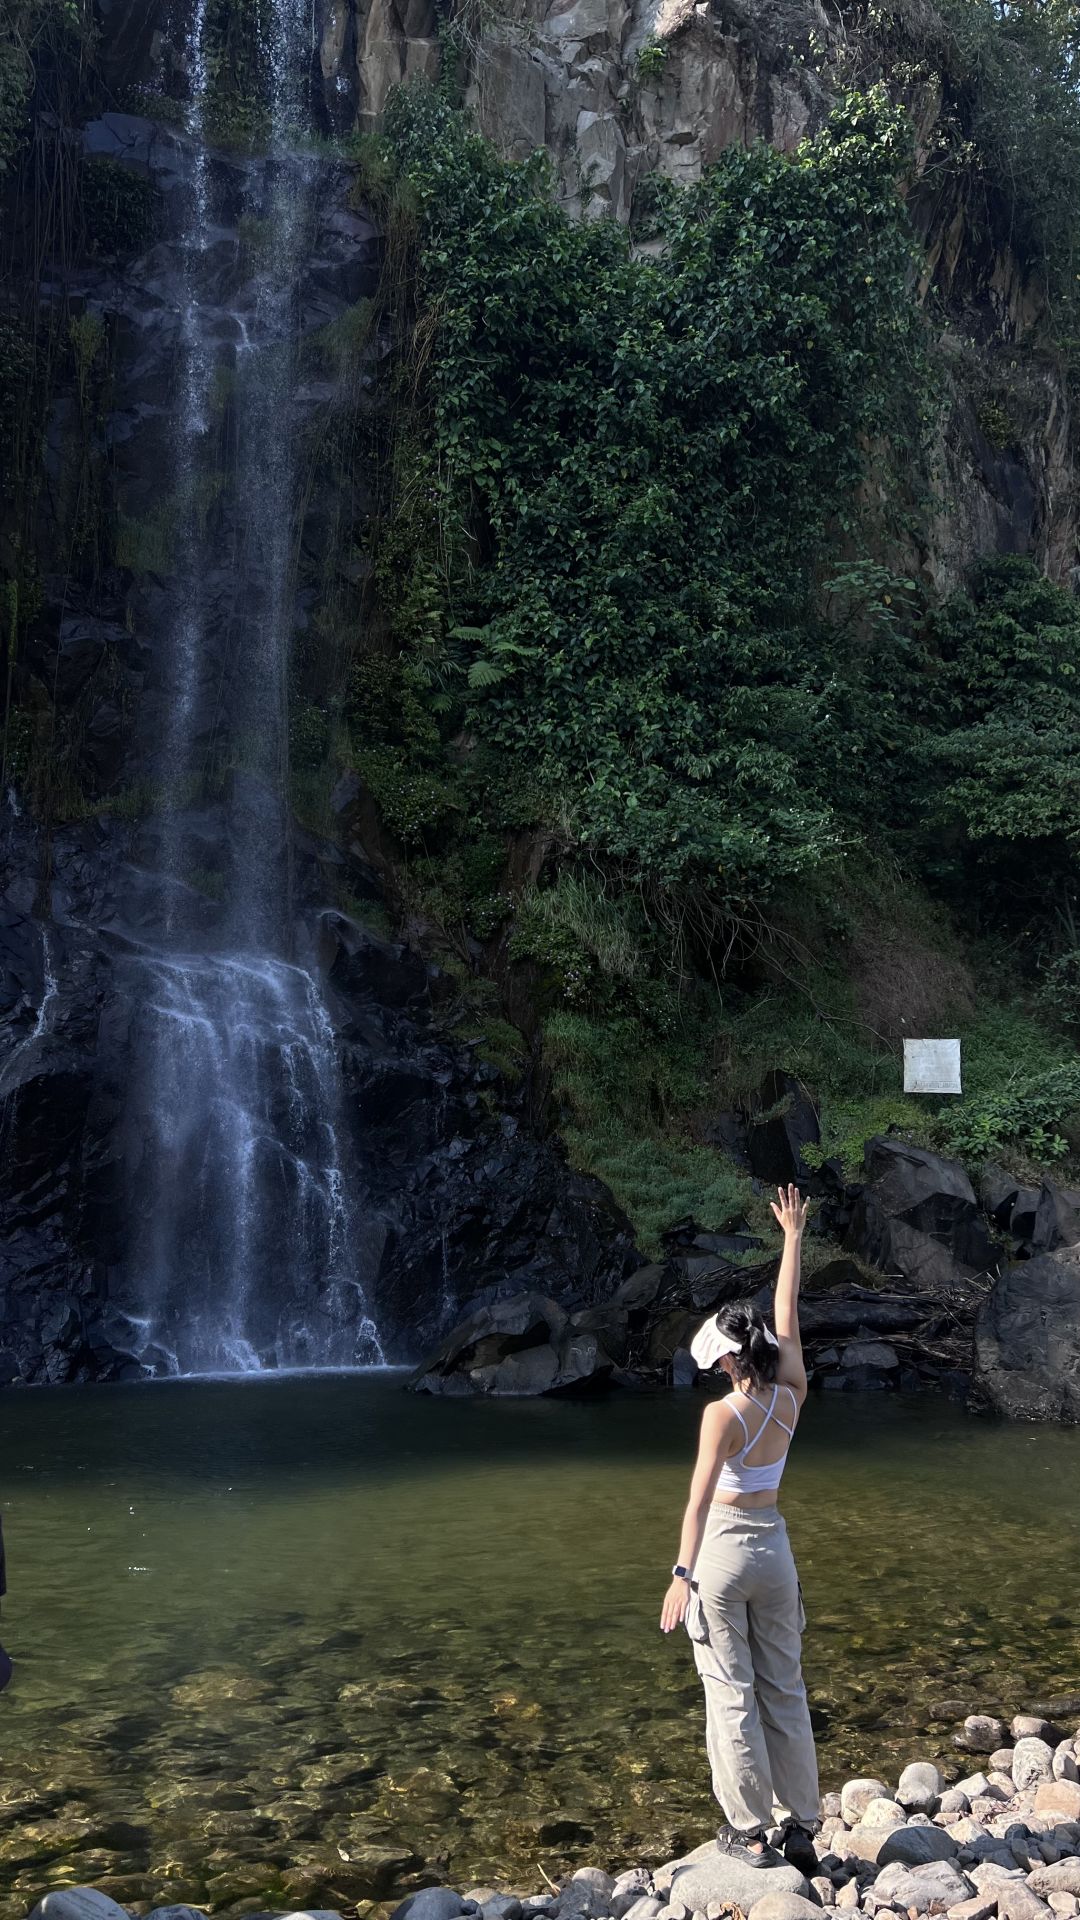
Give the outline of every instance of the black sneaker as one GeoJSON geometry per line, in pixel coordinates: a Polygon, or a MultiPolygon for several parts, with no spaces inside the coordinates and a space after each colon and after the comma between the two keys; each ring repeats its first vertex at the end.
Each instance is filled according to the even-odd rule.
{"type": "Polygon", "coordinates": [[[775,1868],[783,1864],[780,1855],[768,1844],[764,1831],[741,1833],[729,1827],[723,1827],[717,1832],[716,1843],[719,1851],[726,1856],[748,1867],[755,1869],[775,1868]]]}
{"type": "Polygon", "coordinates": [[[820,1873],[820,1864],[813,1842],[813,1837],[810,1831],[793,1820],[783,1822],[778,1837],[786,1860],[809,1879],[820,1873]]]}

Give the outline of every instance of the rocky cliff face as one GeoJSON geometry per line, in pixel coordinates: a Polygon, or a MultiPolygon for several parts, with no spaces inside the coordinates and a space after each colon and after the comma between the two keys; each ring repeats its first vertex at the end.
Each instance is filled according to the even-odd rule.
{"type": "MultiPolygon", "coordinates": [[[[362,853],[299,828],[264,752],[280,752],[281,703],[263,641],[279,586],[284,663],[307,631],[317,603],[363,563],[338,537],[367,484],[360,458],[347,488],[327,458],[312,463],[290,541],[291,487],[252,505],[282,447],[326,448],[346,407],[332,349],[335,326],[375,287],[381,246],[347,169],[333,159],[237,158],[151,120],[113,111],[65,134],[88,178],[143,221],[136,246],[85,247],[45,260],[37,308],[44,324],[60,313],[64,355],[45,422],[45,461],[32,528],[39,585],[19,660],[19,714],[54,744],[16,771],[0,815],[0,1383],[127,1377],[220,1365],[334,1364],[414,1358],[473,1302],[497,1298],[517,1278],[574,1300],[605,1294],[633,1260],[630,1229],[599,1184],[577,1176],[530,1122],[527,1086],[518,1094],[439,1022],[449,982],[363,923],[379,916],[383,887],[362,853]],[[303,168],[294,275],[279,309],[260,198],[303,168]],[[180,716],[193,763],[179,773],[167,763],[180,716]],[[243,1296],[222,1341],[223,1306],[244,1268],[243,1296]],[[192,608],[198,613],[188,675],[182,665],[192,608]],[[184,412],[200,457],[185,467],[184,412]],[[192,239],[191,204],[207,212],[192,239]]],[[[143,70],[130,48],[150,16],[128,8],[111,55],[143,70]]],[[[351,405],[364,405],[363,359],[351,405]]]]}
{"type": "MultiPolygon", "coordinates": [[[[652,173],[690,182],[729,144],[767,140],[785,152],[820,126],[844,81],[883,79],[910,109],[918,138],[909,202],[925,258],[917,293],[932,314],[942,378],[949,396],[933,460],[936,504],[907,500],[917,531],[891,547],[890,558],[940,594],[956,586],[975,559],[1000,552],[1032,553],[1054,580],[1071,580],[1078,559],[1077,470],[1068,390],[1054,355],[1040,350],[1042,297],[1009,245],[992,241],[961,194],[944,189],[933,161],[945,111],[939,76],[910,79],[898,59],[896,73],[860,9],[828,10],[813,0],[582,0],[509,0],[495,5],[467,0],[450,35],[465,73],[465,98],[485,133],[511,158],[545,147],[554,158],[562,201],[575,216],[633,222],[636,195],[652,173]]],[[[327,120],[376,128],[389,87],[438,66],[442,12],[434,0],[328,0],[320,15],[319,58],[327,120]]]]}
{"type": "MultiPolygon", "coordinates": [[[[209,1311],[209,1298],[171,1299],[151,1325],[130,1220],[153,1241],[159,1191],[142,1181],[155,1074],[147,1070],[146,953],[161,915],[164,843],[172,848],[168,915],[195,952],[221,945],[229,861],[257,835],[288,898],[290,957],[323,996],[343,1092],[341,1155],[355,1200],[360,1307],[310,1275],[268,1281],[250,1328],[258,1361],[360,1357],[369,1309],[388,1358],[414,1358],[461,1317],[525,1287],[581,1311],[606,1296],[634,1263],[629,1229],[601,1187],[572,1173],[519,1097],[440,1024],[446,982],[362,924],[382,888],[364,853],[283,821],[275,794],[234,749],[242,739],[248,694],[232,643],[247,600],[258,605],[260,565],[227,488],[196,503],[212,531],[198,585],[210,615],[194,698],[194,734],[215,774],[197,800],[165,810],[153,789],[155,745],[175,703],[173,522],[193,505],[173,485],[171,433],[184,302],[183,265],[162,210],[190,190],[195,157],[190,138],[137,115],[108,112],[64,133],[68,147],[147,188],[145,245],[46,261],[41,310],[72,316],[63,365],[44,424],[45,461],[36,512],[38,602],[20,659],[24,713],[47,715],[79,800],[43,823],[16,781],[0,816],[0,1381],[111,1377],[173,1366],[168,1315],[209,1311]],[[348,1353],[326,1342],[329,1324],[356,1338],[348,1353]]],[[[511,155],[547,146],[569,211],[628,224],[650,174],[693,180],[727,143],[764,138],[787,150],[822,123],[849,34],[825,9],[644,0],[465,5],[449,25],[429,0],[318,0],[316,66],[325,129],[376,128],[391,86],[437,71],[448,33],[462,61],[465,93],[486,133],[511,155]]],[[[911,93],[920,154],[909,192],[926,259],[920,295],[937,303],[939,356],[953,399],[940,435],[938,506],[913,515],[916,530],[892,557],[944,589],[981,553],[1033,550],[1055,578],[1069,578],[1076,559],[1076,476],[1067,390],[1051,358],[1039,349],[1041,304],[1010,252],[982,243],[961,206],[929,193],[925,164],[942,104],[929,84],[911,93]]],[[[363,463],[345,486],[326,455],[342,395],[333,355],[304,360],[284,427],[311,455],[297,535],[296,634],[311,631],[321,603],[363,578],[364,556],[340,533],[363,517],[363,463]]],[[[296,276],[297,327],[304,340],[325,340],[376,284],[381,246],[346,166],[323,158],[296,276]]],[[[256,162],[215,151],[210,162],[217,213],[201,262],[204,325],[226,349],[258,314],[261,228],[248,209],[256,162]]],[[[112,91],[149,86],[184,62],[156,0],[103,2],[103,61],[112,91]]],[[[272,1266],[285,1191],[299,1166],[327,1174],[306,1136],[258,1172],[263,1259],[272,1266]]],[[[235,427],[226,381],[213,398],[223,446],[235,427]]],[[[181,1197],[168,1216],[182,1237],[194,1231],[181,1197]]],[[[269,1099],[276,1115],[290,1097],[280,1077],[269,1099]]]]}

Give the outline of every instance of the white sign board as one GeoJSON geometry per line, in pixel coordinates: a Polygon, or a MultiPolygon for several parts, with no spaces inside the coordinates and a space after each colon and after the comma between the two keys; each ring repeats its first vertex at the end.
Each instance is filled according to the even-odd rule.
{"type": "Polygon", "coordinates": [[[904,1093],[943,1094],[958,1094],[962,1093],[960,1043],[958,1039],[904,1039],[904,1093]]]}

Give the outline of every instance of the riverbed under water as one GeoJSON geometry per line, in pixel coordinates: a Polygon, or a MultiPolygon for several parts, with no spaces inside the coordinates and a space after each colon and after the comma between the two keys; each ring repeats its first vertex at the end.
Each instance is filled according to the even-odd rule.
{"type": "MultiPolygon", "coordinates": [[[[386,1375],[277,1378],[19,1393],[0,1398],[0,1486],[10,1569],[2,1635],[17,1661],[17,1680],[0,1702],[0,1917],[19,1920],[43,1888],[89,1881],[132,1903],[192,1900],[217,1912],[388,1899],[426,1877],[529,1886],[574,1864],[656,1860],[709,1837],[716,1823],[706,1771],[698,1685],[686,1636],[661,1637],[656,1616],[675,1549],[702,1401],[695,1394],[624,1396],[601,1402],[442,1402],[412,1397],[386,1375]]],[[[948,1755],[955,1717],[974,1706],[1012,1710],[1080,1689],[1076,1572],[1080,1557],[1080,1433],[977,1422],[940,1400],[847,1396],[810,1401],[783,1493],[810,1618],[805,1662],[826,1787],[854,1771],[894,1774],[908,1758],[948,1755]]]]}

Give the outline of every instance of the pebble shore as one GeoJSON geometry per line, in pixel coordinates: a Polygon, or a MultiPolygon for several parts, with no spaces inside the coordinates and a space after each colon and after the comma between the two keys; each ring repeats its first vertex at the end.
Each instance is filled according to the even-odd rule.
{"type": "MultiPolygon", "coordinates": [[[[655,1870],[637,1866],[615,1876],[597,1867],[583,1866],[561,1886],[520,1894],[479,1886],[460,1892],[440,1886],[421,1889],[398,1904],[391,1920],[820,1920],[824,1909],[882,1920],[945,1916],[945,1920],[1080,1920],[1080,1725],[1062,1726],[1033,1713],[1006,1723],[987,1715],[970,1715],[955,1740],[968,1770],[949,1783],[932,1763],[907,1765],[895,1786],[875,1778],[855,1778],[822,1799],[817,1873],[808,1880],[792,1865],[752,1870],[720,1854],[712,1842],[655,1870]]],[[[134,1920],[134,1912],[89,1886],[49,1891],[33,1908],[29,1920],[134,1920]]],[[[207,1920],[203,1909],[174,1906],[140,1910],[151,1920],[207,1920]]],[[[289,1915],[287,1920],[348,1920],[348,1915],[310,1908],[289,1915]]],[[[248,1914],[247,1920],[285,1920],[285,1916],[248,1914]]]]}

